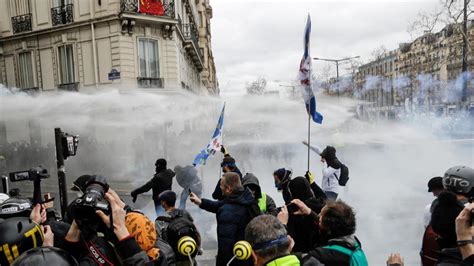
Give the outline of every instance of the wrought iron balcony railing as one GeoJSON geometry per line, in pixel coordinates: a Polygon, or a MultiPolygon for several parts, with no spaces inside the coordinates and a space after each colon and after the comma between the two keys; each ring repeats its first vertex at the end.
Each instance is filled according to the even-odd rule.
{"type": "MultiPolygon", "coordinates": [[[[121,0],[121,11],[124,12],[136,13],[140,13],[138,8],[139,6],[137,2],[141,0],[121,0]]],[[[163,0],[163,16],[166,17],[175,18],[175,0],[163,0]]]]}
{"type": "Polygon", "coordinates": [[[183,26],[183,35],[186,40],[191,40],[193,43],[196,49],[202,58],[202,56],[199,48],[198,38],[198,34],[195,26],[192,25],[194,24],[182,24],[183,26]]]}
{"type": "Polygon", "coordinates": [[[65,5],[52,8],[51,10],[52,26],[68,24],[74,22],[74,13],[73,4],[67,4],[69,5],[65,5]]]}
{"type": "Polygon", "coordinates": [[[68,83],[64,84],[60,84],[57,86],[58,90],[71,91],[78,91],[79,85],[79,83],[68,83]]]}
{"type": "Polygon", "coordinates": [[[144,88],[164,88],[164,80],[161,78],[157,78],[141,77],[137,77],[137,80],[139,87],[144,88]]]}
{"type": "Polygon", "coordinates": [[[15,34],[32,30],[32,23],[31,19],[32,17],[31,13],[26,14],[17,16],[11,18],[13,31],[13,34],[15,34]]]}

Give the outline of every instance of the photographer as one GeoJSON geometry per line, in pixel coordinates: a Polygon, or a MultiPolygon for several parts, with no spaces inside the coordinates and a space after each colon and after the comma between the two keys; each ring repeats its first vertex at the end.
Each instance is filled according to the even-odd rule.
{"type": "MultiPolygon", "coordinates": [[[[312,257],[316,259],[327,266],[364,265],[368,265],[365,255],[361,248],[361,242],[355,237],[356,223],[355,214],[352,208],[344,202],[339,200],[326,204],[321,211],[319,216],[314,213],[307,205],[300,200],[296,199],[291,201],[299,209],[293,213],[297,215],[311,216],[319,226],[319,230],[321,235],[328,239],[326,246],[319,247],[311,249],[303,260],[305,262],[312,257]]],[[[288,214],[283,211],[278,215],[278,219],[284,223],[288,218],[288,214]]]]}
{"type": "Polygon", "coordinates": [[[470,203],[461,212],[456,219],[456,229],[457,243],[463,259],[463,262],[467,265],[474,265],[474,243],[473,239],[474,235],[474,227],[472,223],[474,216],[474,203],[470,203]]]}
{"type": "Polygon", "coordinates": [[[65,240],[68,244],[67,250],[79,261],[81,265],[113,265],[117,264],[132,265],[143,265],[149,261],[145,252],[141,250],[133,236],[130,235],[126,227],[125,222],[126,211],[125,210],[125,203],[121,201],[119,197],[110,187],[104,196],[110,206],[110,215],[105,214],[103,210],[96,210],[95,215],[106,227],[105,237],[99,237],[96,231],[93,235],[88,227],[86,233],[80,229],[85,229],[83,223],[81,228],[76,220],[73,221],[65,240]],[[120,259],[116,255],[116,249],[120,255],[120,259]]]}

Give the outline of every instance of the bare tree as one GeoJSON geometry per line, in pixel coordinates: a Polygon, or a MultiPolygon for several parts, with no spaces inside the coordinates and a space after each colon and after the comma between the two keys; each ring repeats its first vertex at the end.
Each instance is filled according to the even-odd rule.
{"type": "Polygon", "coordinates": [[[371,53],[372,60],[376,60],[381,57],[388,52],[388,49],[383,45],[380,46],[374,49],[371,53]]]}
{"type": "Polygon", "coordinates": [[[332,70],[331,65],[328,63],[326,63],[323,68],[319,71],[317,72],[319,73],[316,77],[316,79],[322,82],[327,82],[330,78],[332,70]]]}
{"type": "Polygon", "coordinates": [[[432,12],[427,12],[425,11],[419,12],[417,18],[409,24],[407,30],[410,35],[412,39],[414,39],[421,35],[425,33],[432,33],[435,28],[442,19],[444,14],[444,10],[438,11],[440,10],[436,10],[432,12]]]}
{"type": "Polygon", "coordinates": [[[261,95],[264,93],[267,83],[266,79],[262,77],[258,77],[257,80],[254,81],[250,83],[247,83],[246,86],[247,94],[252,95],[261,95]]]}

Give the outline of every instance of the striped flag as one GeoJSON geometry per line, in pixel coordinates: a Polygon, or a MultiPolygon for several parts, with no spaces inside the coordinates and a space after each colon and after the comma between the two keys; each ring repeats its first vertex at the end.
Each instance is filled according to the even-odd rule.
{"type": "Polygon", "coordinates": [[[322,124],[323,116],[316,111],[316,99],[313,92],[312,88],[311,79],[311,57],[309,51],[310,41],[311,25],[311,21],[309,13],[308,15],[305,29],[304,42],[304,54],[302,59],[300,63],[299,74],[299,78],[303,91],[303,95],[307,111],[311,116],[314,122],[322,124]]]}

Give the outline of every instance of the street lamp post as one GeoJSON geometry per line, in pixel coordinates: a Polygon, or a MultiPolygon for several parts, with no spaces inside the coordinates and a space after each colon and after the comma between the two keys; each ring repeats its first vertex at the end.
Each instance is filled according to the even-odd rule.
{"type": "MultiPolygon", "coordinates": [[[[339,82],[339,62],[352,60],[353,59],[360,58],[360,56],[353,56],[355,57],[351,57],[339,59],[334,59],[320,58],[316,57],[312,59],[314,60],[318,60],[323,61],[332,62],[336,63],[336,82],[339,82]]],[[[337,92],[337,93],[339,97],[339,88],[337,92]]]]}

